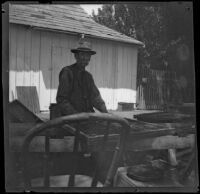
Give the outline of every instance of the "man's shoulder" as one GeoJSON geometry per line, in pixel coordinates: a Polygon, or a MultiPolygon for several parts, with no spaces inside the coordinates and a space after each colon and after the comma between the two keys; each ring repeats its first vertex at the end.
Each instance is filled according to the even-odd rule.
{"type": "Polygon", "coordinates": [[[64,72],[65,76],[67,74],[72,74],[72,66],[74,65],[68,65],[70,66],[66,66],[62,68],[60,72],[60,77],[64,72]]]}
{"type": "Polygon", "coordinates": [[[63,71],[68,71],[72,69],[73,65],[69,65],[64,67],[60,70],[63,71]]]}
{"type": "Polygon", "coordinates": [[[85,72],[88,78],[89,77],[91,79],[93,79],[93,75],[91,73],[87,71],[85,71],[85,72]]]}

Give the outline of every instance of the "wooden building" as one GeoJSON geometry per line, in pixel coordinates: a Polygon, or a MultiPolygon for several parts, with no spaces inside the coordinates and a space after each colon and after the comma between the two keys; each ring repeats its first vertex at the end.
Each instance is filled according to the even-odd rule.
{"type": "Polygon", "coordinates": [[[22,5],[16,4],[11,4],[9,8],[9,46],[10,50],[9,95],[9,102],[22,96],[24,100],[29,102],[34,101],[33,96],[30,92],[23,93],[23,88],[35,88],[39,103],[39,111],[45,111],[49,110],[49,105],[56,102],[56,96],[58,85],[58,76],[62,67],[69,65],[75,62],[73,54],[70,50],[76,47],[82,33],[91,42],[92,48],[98,53],[92,57],[87,70],[91,72],[104,100],[105,100],[108,109],[113,110],[117,109],[119,102],[136,103],[136,88],[137,66],[138,46],[144,45],[143,43],[99,24],[94,21],[87,14],[79,5],[48,5],[26,4],[22,5]]]}

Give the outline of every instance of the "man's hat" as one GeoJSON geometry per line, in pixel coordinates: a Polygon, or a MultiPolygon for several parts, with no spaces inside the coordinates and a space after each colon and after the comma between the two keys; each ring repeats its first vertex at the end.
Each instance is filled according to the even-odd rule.
{"type": "Polygon", "coordinates": [[[79,42],[79,46],[75,49],[71,49],[71,52],[74,53],[81,52],[79,51],[90,53],[92,55],[96,54],[96,52],[91,49],[91,44],[88,42],[84,40],[82,40],[79,42]]]}

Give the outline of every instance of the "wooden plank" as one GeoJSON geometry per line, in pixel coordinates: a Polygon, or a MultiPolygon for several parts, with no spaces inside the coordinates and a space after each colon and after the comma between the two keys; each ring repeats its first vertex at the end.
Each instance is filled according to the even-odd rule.
{"type": "MultiPolygon", "coordinates": [[[[135,141],[129,140],[127,147],[128,150],[136,151],[153,150],[167,149],[174,148],[174,149],[192,147],[194,146],[195,139],[195,135],[189,135],[185,137],[169,136],[165,136],[153,138],[144,138],[144,140],[135,141]]],[[[63,139],[50,139],[50,152],[65,152],[72,151],[74,137],[70,136],[68,136],[63,139]]],[[[30,146],[30,151],[35,152],[44,152],[45,137],[43,136],[38,136],[33,139],[33,140],[30,146]]],[[[23,137],[19,136],[15,137],[10,138],[10,147],[12,152],[20,152],[23,140],[23,137]]],[[[100,148],[100,143],[91,139],[94,142],[90,142],[88,146],[88,151],[93,151],[91,152],[98,151],[100,148]]],[[[115,139],[116,140],[109,140],[106,149],[108,151],[114,150],[114,149],[116,145],[117,135],[115,139]]],[[[113,137],[108,137],[111,138],[113,137]]]]}
{"type": "Polygon", "coordinates": [[[56,103],[56,96],[58,85],[58,81],[57,81],[59,78],[60,66],[62,58],[61,59],[62,55],[62,48],[57,46],[52,46],[52,54],[51,52],[52,56],[51,55],[52,59],[52,68],[51,79],[52,79],[50,95],[51,100],[49,101],[52,103],[56,103]]]}
{"type": "MultiPolygon", "coordinates": [[[[23,86],[26,86],[28,91],[27,90],[28,96],[24,90],[24,93],[26,97],[26,103],[32,112],[33,110],[34,114],[36,112],[35,110],[34,101],[34,97],[31,93],[31,88],[28,87],[31,85],[31,46],[31,30],[26,27],[24,28],[25,34],[25,42],[24,59],[24,73],[23,86]]],[[[20,99],[20,97],[18,96],[19,98],[17,99],[20,99]]],[[[23,100],[25,100],[24,98],[23,100]]],[[[22,100],[21,102],[23,102],[22,100]]]]}
{"type": "Polygon", "coordinates": [[[40,109],[39,104],[39,100],[36,88],[35,86],[17,86],[16,88],[18,96],[18,100],[22,103],[31,111],[35,113],[39,113],[40,109]]]}
{"type": "Polygon", "coordinates": [[[134,117],[141,121],[149,122],[154,123],[166,123],[183,122],[194,122],[195,118],[193,115],[177,113],[169,113],[165,112],[161,112],[159,113],[148,113],[136,115],[134,117]]]}
{"type": "MultiPolygon", "coordinates": [[[[43,19],[39,21],[40,24],[45,22],[46,23],[51,22],[49,23],[53,24],[53,22],[60,24],[64,28],[67,24],[71,27],[73,27],[73,24],[78,27],[78,25],[80,25],[78,29],[83,28],[87,30],[87,28],[98,32],[103,32],[108,34],[109,33],[120,37],[124,36],[118,33],[118,32],[106,27],[99,24],[90,19],[88,20],[83,20],[83,17],[81,18],[74,17],[74,19],[72,19],[74,15],[74,12],[71,18],[69,14],[68,16],[68,13],[64,15],[57,12],[58,13],[52,12],[48,12],[52,14],[44,14],[37,12],[30,13],[33,11],[31,10],[24,10],[26,11],[18,10],[13,10],[11,14],[11,16],[13,15],[15,19],[17,18],[22,19],[22,22],[27,16],[27,20],[30,21],[32,21],[36,19],[36,17],[41,18],[43,19]]],[[[130,38],[126,36],[123,38],[127,38],[131,39],[130,38]]]]}
{"type": "Polygon", "coordinates": [[[25,107],[31,111],[32,111],[32,108],[30,104],[31,99],[28,97],[30,97],[29,95],[30,93],[29,88],[28,88],[25,86],[16,86],[16,88],[18,99],[25,107]]]}
{"type": "Polygon", "coordinates": [[[132,80],[131,81],[131,88],[134,90],[136,90],[136,86],[137,72],[137,65],[138,61],[137,58],[138,54],[138,50],[135,48],[131,47],[130,50],[131,52],[130,57],[131,57],[129,62],[131,65],[131,74],[132,72],[131,76],[132,80]]]}
{"type": "Polygon", "coordinates": [[[52,34],[48,32],[43,32],[42,30],[41,35],[41,44],[40,63],[40,72],[41,70],[40,79],[40,94],[39,98],[40,102],[40,109],[43,111],[49,110],[50,102],[50,98],[51,80],[51,62],[52,64],[51,57],[51,44],[52,34]]]}
{"type": "MultiPolygon", "coordinates": [[[[36,87],[36,91],[38,95],[38,99],[40,95],[40,89],[39,85],[40,81],[40,49],[40,32],[36,30],[32,30],[31,33],[31,64],[30,83],[31,81],[30,86],[34,86],[36,87]]],[[[38,106],[40,111],[40,104],[38,106]]],[[[40,103],[40,101],[38,102],[40,103]]]]}
{"type": "Polygon", "coordinates": [[[17,29],[15,25],[11,24],[9,30],[10,35],[9,42],[9,50],[10,48],[9,54],[10,52],[9,61],[10,61],[9,66],[9,101],[14,101],[12,100],[16,99],[16,89],[15,91],[16,83],[16,73],[17,51],[17,29]]]}
{"type": "Polygon", "coordinates": [[[24,52],[25,46],[24,48],[25,39],[24,39],[25,37],[25,33],[24,28],[20,27],[22,26],[18,26],[16,27],[17,33],[17,50],[16,67],[16,86],[23,86],[24,72],[24,52]]]}
{"type": "MultiPolygon", "coordinates": [[[[122,35],[115,31],[106,27],[96,23],[91,19],[89,18],[87,14],[83,14],[83,15],[79,20],[79,24],[84,22],[85,24],[85,22],[89,22],[88,26],[95,25],[94,28],[95,29],[99,28],[99,31],[100,29],[102,33],[102,27],[105,30],[109,30],[111,34],[112,31],[112,34],[118,36],[116,35],[121,36],[122,36],[127,39],[127,38],[131,40],[132,39],[126,36],[122,35]],[[86,16],[84,20],[83,21],[84,15],[86,16]]],[[[54,19],[58,15],[60,15],[60,16],[59,19],[63,20],[63,14],[59,14],[62,12],[57,12],[57,14],[55,8],[54,10],[53,8],[52,11],[50,13],[41,15],[42,16],[44,17],[44,15],[48,16],[54,14],[52,13],[56,13],[53,17],[54,19]]],[[[72,14],[73,15],[69,17],[74,17],[74,15],[77,13],[71,12],[72,14]]],[[[24,13],[25,11],[26,13],[28,8],[24,8],[24,13]]],[[[17,14],[21,13],[23,10],[20,10],[20,13],[19,11],[19,9],[17,14]]],[[[33,10],[29,10],[28,13],[29,13],[33,12],[33,10]]],[[[51,18],[49,18],[51,22],[52,19],[53,18],[51,18]]],[[[36,12],[34,13],[38,14],[38,12],[36,12]]],[[[77,21],[77,17],[74,18],[76,18],[77,21]]],[[[46,13],[46,9],[45,12],[46,13]]],[[[31,18],[30,16],[29,18],[31,18]]],[[[67,19],[66,17],[65,19],[67,19]]],[[[74,20],[73,22],[75,22],[74,20]]],[[[69,16],[69,13],[68,14],[69,16]]],[[[24,19],[24,16],[23,17],[24,19]]]]}
{"type": "Polygon", "coordinates": [[[113,86],[114,90],[113,91],[113,108],[115,111],[118,106],[118,103],[116,90],[117,88],[118,70],[118,60],[117,56],[118,50],[118,45],[117,43],[113,43],[112,46],[113,51],[112,58],[112,66],[113,70],[112,74],[113,72],[112,76],[114,80],[112,81],[114,81],[113,86]]]}
{"type": "Polygon", "coordinates": [[[31,122],[42,122],[41,119],[34,114],[20,102],[17,100],[15,100],[10,103],[9,104],[9,118],[10,116],[9,120],[12,122],[21,122],[19,123],[24,122],[24,123],[31,122]]]}
{"type": "MultiPolygon", "coordinates": [[[[75,6],[69,5],[63,6],[62,4],[61,6],[57,5],[53,5],[49,6],[47,5],[43,6],[39,5],[40,6],[36,5],[32,4],[33,5],[15,5],[13,6],[12,4],[12,9],[19,10],[30,11],[34,12],[36,11],[32,9],[35,8],[39,8],[42,12],[42,14],[46,13],[47,14],[54,14],[55,12],[55,16],[58,13],[64,15],[75,16],[80,18],[84,18],[90,21],[92,20],[88,18],[90,17],[89,16],[83,12],[81,7],[79,7],[76,4],[75,6]]],[[[39,13],[37,14],[41,14],[41,11],[40,13],[36,12],[39,13]]]]}
{"type": "MultiPolygon", "coordinates": [[[[107,42],[105,46],[106,49],[107,47],[107,57],[106,55],[107,61],[105,61],[105,63],[107,71],[106,70],[107,74],[105,75],[106,74],[102,74],[105,76],[107,75],[107,81],[106,86],[109,88],[114,88],[114,83],[113,85],[114,79],[114,77],[112,72],[114,71],[112,64],[112,62],[113,58],[112,60],[113,53],[112,55],[113,51],[111,43],[107,42]]],[[[112,96],[110,96],[110,100],[109,98],[110,103],[112,103],[112,96]]]]}
{"type": "Polygon", "coordinates": [[[143,141],[139,140],[141,141],[134,140],[136,141],[132,141],[132,143],[127,145],[127,149],[132,150],[138,151],[145,150],[165,149],[169,149],[171,148],[178,149],[190,147],[194,147],[195,141],[195,136],[196,135],[192,134],[185,137],[169,136],[171,135],[159,137],[153,138],[147,138],[149,139],[144,138],[143,141]]]}
{"type": "Polygon", "coordinates": [[[31,46],[32,48],[31,43],[32,43],[31,40],[31,31],[28,27],[24,27],[23,29],[25,32],[25,37],[23,38],[25,38],[24,42],[25,40],[24,51],[24,73],[23,86],[29,86],[31,85],[30,81],[32,80],[30,78],[31,74],[31,46]]]}
{"type": "Polygon", "coordinates": [[[102,74],[100,72],[102,71],[101,64],[102,53],[101,52],[101,41],[99,40],[95,40],[94,43],[95,43],[94,46],[95,51],[96,49],[97,54],[92,57],[93,59],[92,58],[93,62],[92,60],[93,63],[92,64],[94,68],[93,69],[93,73],[92,71],[94,79],[94,80],[97,86],[98,87],[102,87],[103,85],[103,83],[100,75],[102,74]]]}
{"type": "Polygon", "coordinates": [[[34,127],[35,125],[36,127],[36,123],[35,122],[23,123],[18,123],[10,122],[9,124],[9,128],[10,134],[9,132],[10,137],[14,137],[19,136],[24,137],[30,129],[34,127]]]}
{"type": "Polygon", "coordinates": [[[55,85],[55,80],[58,79],[58,75],[56,74],[57,64],[59,64],[61,63],[61,59],[62,51],[60,45],[60,39],[57,33],[53,33],[52,36],[51,54],[51,71],[50,71],[51,76],[50,80],[51,78],[51,84],[50,89],[51,87],[50,94],[50,103],[55,103],[56,101],[56,93],[55,91],[58,86],[55,85]]]}
{"type": "MultiPolygon", "coordinates": [[[[112,29],[106,27],[92,21],[88,21],[90,22],[78,18],[74,19],[68,15],[60,15],[59,13],[54,15],[48,15],[40,14],[37,12],[31,14],[31,12],[27,11],[21,11],[20,9],[20,12],[13,11],[13,13],[11,13],[11,17],[14,16],[13,18],[14,20],[17,19],[17,18],[22,20],[23,21],[33,21],[38,18],[42,18],[38,24],[48,23],[53,24],[54,22],[57,23],[64,28],[65,28],[66,24],[67,24],[71,27],[69,28],[73,28],[73,23],[77,28],[78,26],[78,25],[82,24],[79,28],[79,29],[83,28],[87,30],[89,29],[91,29],[98,32],[111,33],[114,35],[122,37],[121,36],[118,32],[112,30],[112,29]],[[88,29],[87,28],[88,26],[88,29]]],[[[127,36],[126,38],[128,38],[127,36]]]]}
{"type": "Polygon", "coordinates": [[[126,36],[113,33],[113,31],[106,32],[102,31],[103,26],[100,26],[99,31],[96,31],[96,27],[93,28],[93,30],[86,28],[80,28],[80,26],[82,26],[79,22],[75,28],[74,22],[73,24],[66,23],[63,27],[63,24],[60,24],[57,22],[54,23],[50,22],[52,20],[52,17],[50,21],[46,21],[42,23],[39,23],[34,19],[27,17],[27,19],[26,21],[23,15],[23,18],[18,17],[18,18],[16,17],[12,19],[11,20],[12,23],[16,23],[28,25],[33,24],[31,25],[36,26],[44,28],[54,29],[64,31],[68,31],[82,33],[84,32],[86,34],[94,35],[94,36],[117,41],[130,43],[137,44],[141,44],[140,42],[132,38],[126,37],[126,36]],[[67,26],[68,26],[68,28],[64,27],[67,26]],[[112,34],[114,35],[109,35],[112,34]]]}
{"type": "MultiPolygon", "coordinates": [[[[74,137],[72,136],[68,136],[63,139],[50,139],[50,152],[72,152],[73,148],[73,143],[74,137]]],[[[38,136],[34,138],[31,143],[29,149],[32,152],[44,152],[45,150],[45,136],[38,136]]],[[[22,145],[24,138],[19,136],[17,137],[10,138],[10,146],[11,152],[20,152],[21,150],[22,145]]]]}

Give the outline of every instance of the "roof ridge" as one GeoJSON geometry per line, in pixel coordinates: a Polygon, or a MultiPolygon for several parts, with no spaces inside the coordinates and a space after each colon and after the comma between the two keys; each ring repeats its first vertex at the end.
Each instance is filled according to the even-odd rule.
{"type": "Polygon", "coordinates": [[[10,15],[10,23],[18,23],[26,25],[30,24],[34,26],[42,27],[42,25],[47,28],[50,28],[56,30],[60,30],[78,33],[83,33],[89,35],[95,36],[118,41],[132,43],[142,45],[143,43],[139,41],[132,37],[130,37],[113,29],[98,23],[93,20],[84,10],[80,5],[75,5],[63,6],[63,10],[61,5],[49,5],[43,4],[45,5],[37,4],[11,4],[11,8],[9,13],[10,15]],[[77,12],[75,12],[76,9],[80,10],[77,12]]]}

